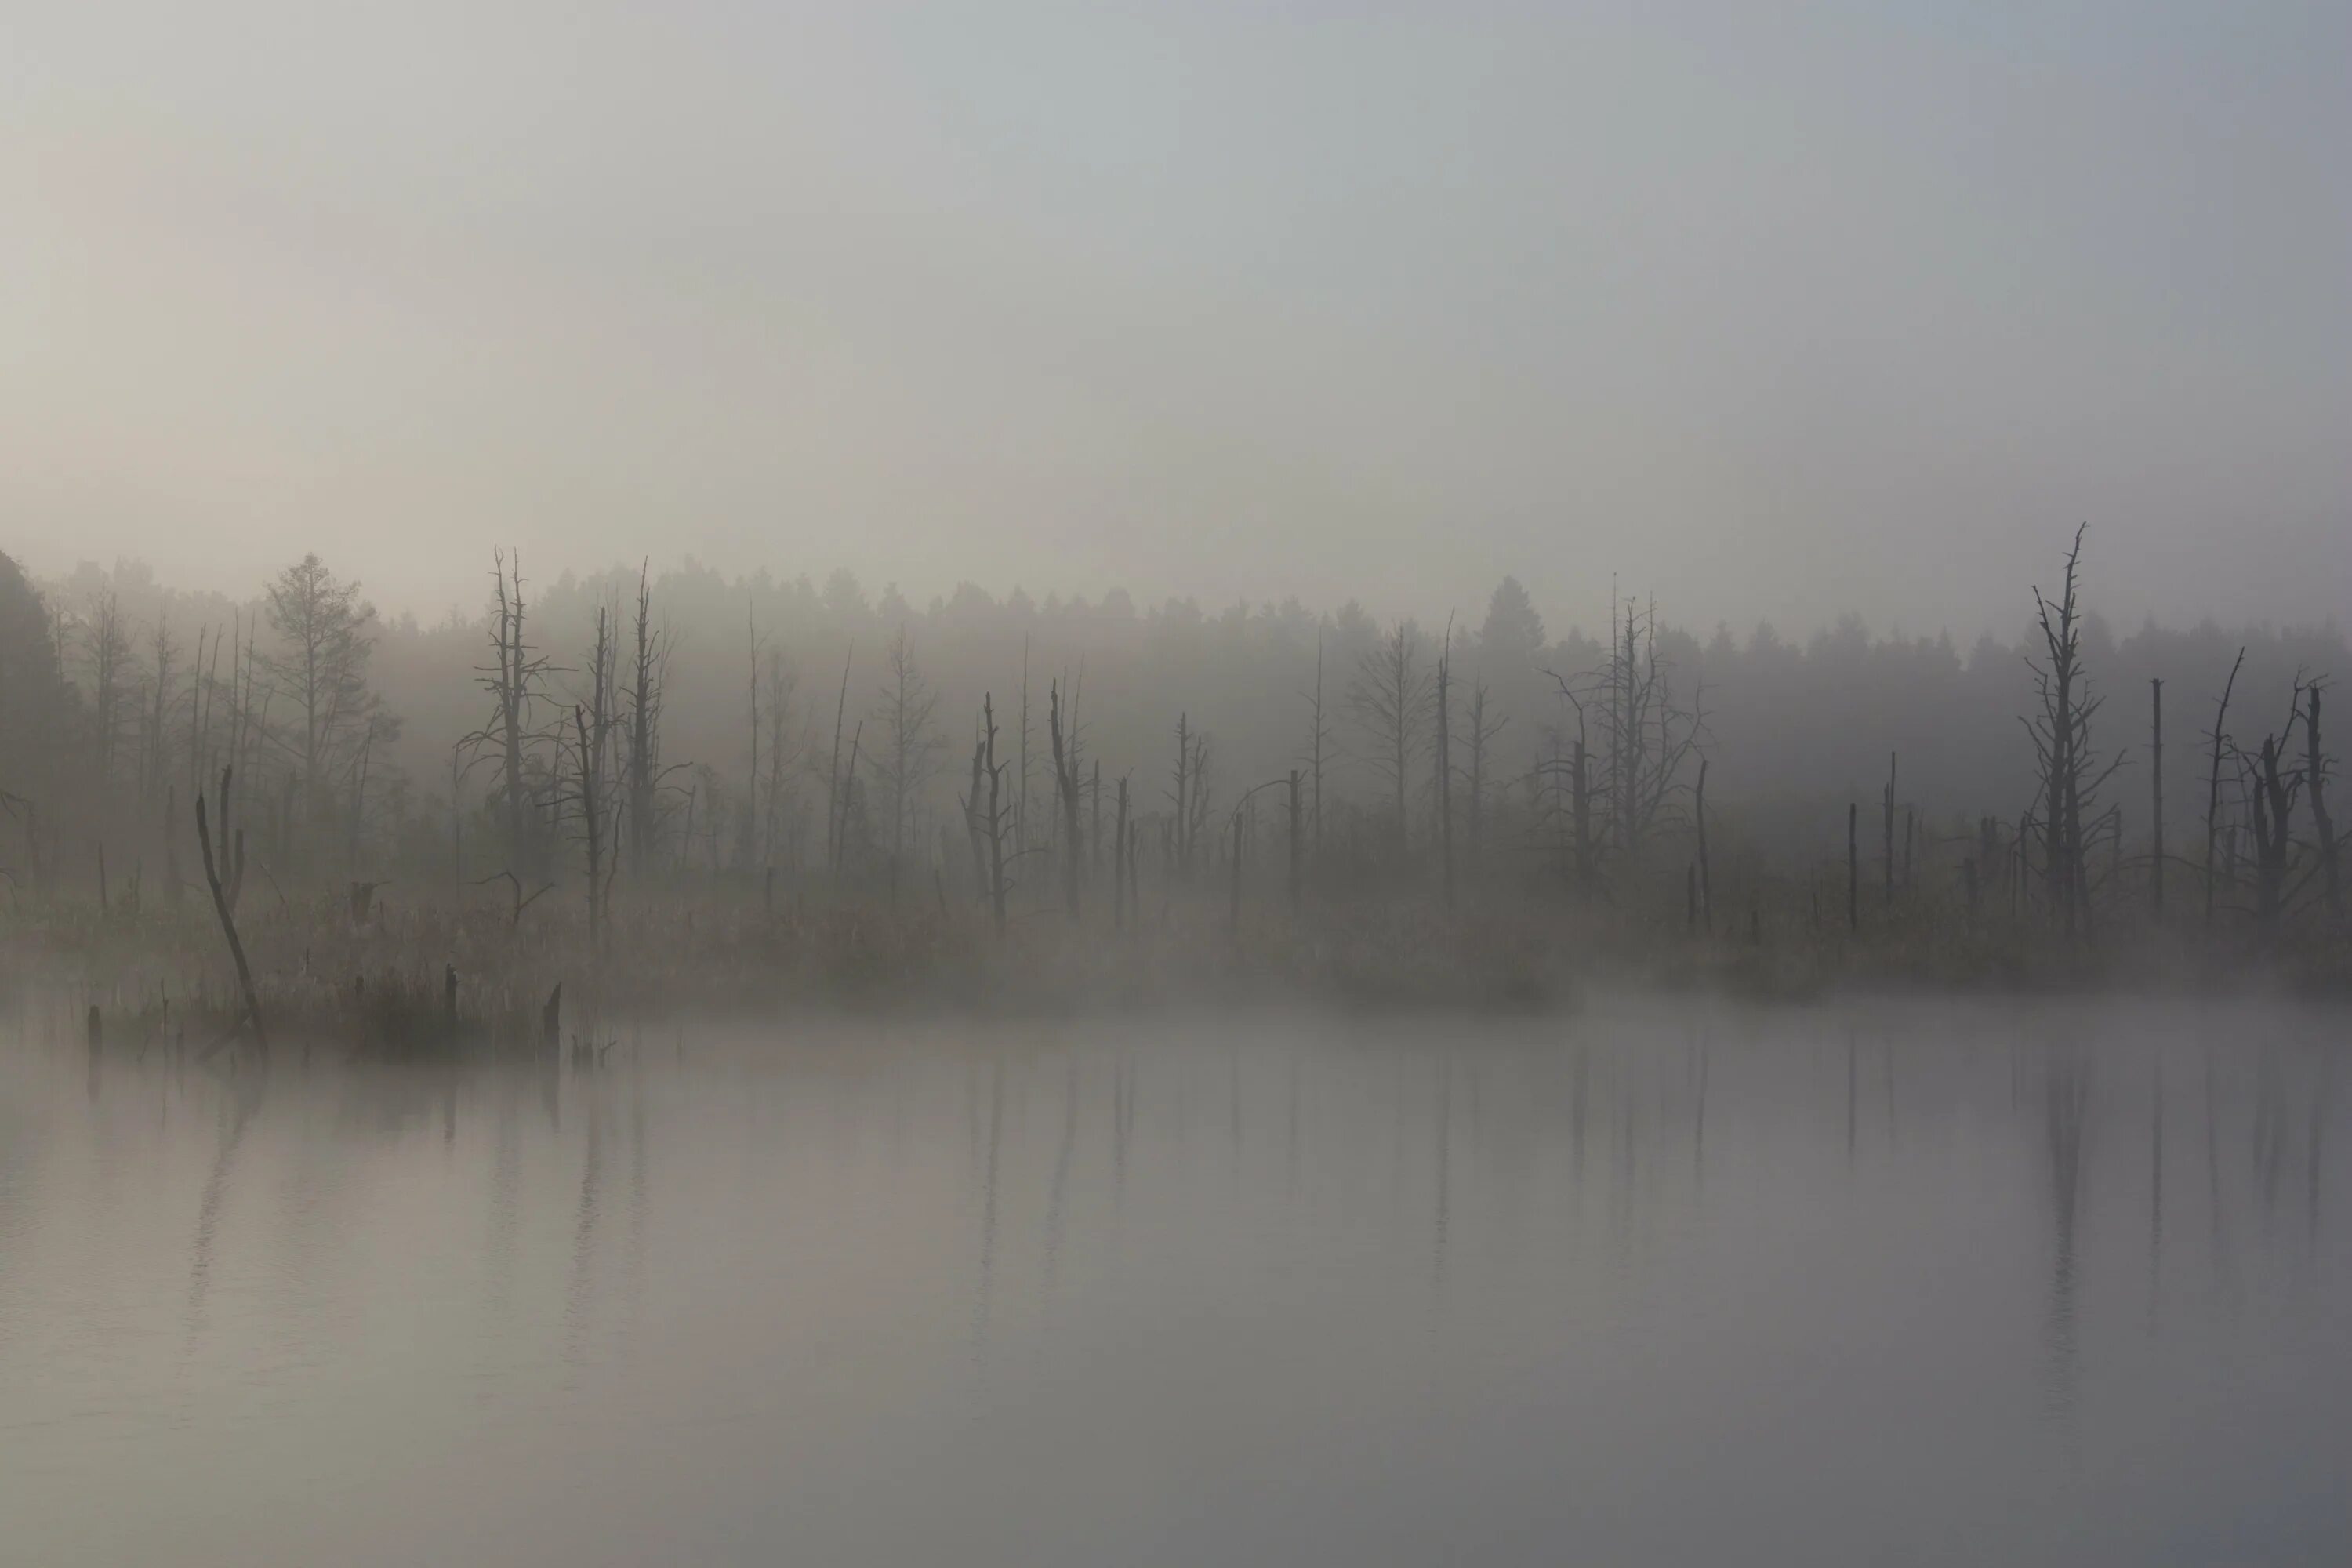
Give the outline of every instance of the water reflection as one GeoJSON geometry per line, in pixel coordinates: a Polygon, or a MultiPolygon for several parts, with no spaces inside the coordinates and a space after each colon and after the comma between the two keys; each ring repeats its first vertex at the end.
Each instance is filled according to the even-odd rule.
{"type": "Polygon", "coordinates": [[[2332,1561],[2352,1546],[2352,1521],[2322,1465],[2352,1384],[2352,1253],[2324,1197],[2335,1161],[2332,1017],[1913,1010],[1886,1003],[1846,1012],[1760,1014],[1629,1005],[1566,1021],[1396,1026],[1288,1018],[1178,1026],[805,1030],[509,1068],[212,1072],[72,1037],[0,1047],[0,1509],[37,1562],[771,1560],[1072,1563],[1161,1561],[1916,1561],[1906,1542],[1967,1540],[1970,1557],[2013,1562],[2189,1559],[2215,1520],[2282,1520],[2274,1559],[2332,1561]],[[75,1504],[107,1476],[105,1516],[75,1504]]]}

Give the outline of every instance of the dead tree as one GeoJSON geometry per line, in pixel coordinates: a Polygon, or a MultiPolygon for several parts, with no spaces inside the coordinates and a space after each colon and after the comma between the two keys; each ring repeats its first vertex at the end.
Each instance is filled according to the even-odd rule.
{"type": "Polygon", "coordinates": [[[1299,770],[1293,768],[1288,774],[1288,892],[1290,907],[1295,916],[1302,904],[1302,850],[1303,845],[1301,777],[1299,770]]]}
{"type": "Polygon", "coordinates": [[[1049,733],[1056,794],[1063,821],[1065,851],[1063,860],[1065,902],[1067,918],[1075,925],[1080,918],[1080,858],[1078,852],[1078,782],[1074,732],[1066,735],[1063,707],[1059,698],[1058,681],[1049,683],[1049,733]]]}
{"type": "Polygon", "coordinates": [[[1449,621],[1435,671],[1433,697],[1433,803],[1440,851],[1442,897],[1446,909],[1454,906],[1453,815],[1451,802],[1452,763],[1450,729],[1451,625],[1449,621]]]}
{"type": "Polygon", "coordinates": [[[1129,881],[1132,874],[1129,826],[1129,782],[1123,775],[1117,783],[1116,796],[1114,861],[1114,931],[1124,931],[1126,921],[1129,881]]]}
{"type": "Polygon", "coordinates": [[[2246,649],[2242,646],[2233,663],[2218,706],[2213,727],[2209,735],[2210,774],[2204,862],[2204,923],[2210,930],[2215,914],[2218,868],[2216,852],[2221,826],[2222,758],[2231,747],[2225,722],[2235,681],[2244,661],[2246,649]]]}
{"type": "Polygon", "coordinates": [[[837,881],[841,868],[843,813],[842,799],[844,785],[841,744],[846,694],[854,655],[854,639],[845,653],[836,707],[836,721],[828,766],[826,851],[828,874],[837,881]]]}
{"type": "Polygon", "coordinates": [[[2151,678],[2151,732],[2150,753],[2152,833],[2150,883],[2150,908],[2152,915],[2161,919],[2164,902],[2165,838],[2163,778],[2163,729],[2162,679],[2151,678]]]}
{"type": "Polygon", "coordinates": [[[987,820],[982,810],[982,787],[987,775],[986,743],[980,732],[977,720],[968,789],[958,796],[973,864],[973,885],[976,898],[987,898],[990,887],[986,832],[987,820]]]}
{"type": "Polygon", "coordinates": [[[935,721],[937,700],[914,661],[903,626],[894,637],[886,656],[886,679],[872,717],[879,721],[883,732],[871,766],[883,788],[885,808],[888,811],[889,889],[894,904],[898,895],[899,863],[903,856],[906,834],[921,795],[939,770],[939,756],[943,747],[935,721]]]}
{"type": "Polygon", "coordinates": [[[1468,856],[1472,873],[1475,877],[1483,860],[1485,845],[1488,766],[1494,742],[1509,722],[1507,717],[1488,718],[1488,689],[1483,676],[1475,678],[1468,710],[1468,756],[1467,779],[1469,796],[1467,806],[1468,856]]]}
{"type": "Polygon", "coordinates": [[[509,855],[527,866],[537,868],[542,860],[526,780],[530,747],[539,737],[533,726],[533,710],[542,698],[548,662],[529,641],[526,627],[526,607],[519,556],[494,551],[494,620],[488,635],[493,665],[477,668],[478,683],[492,697],[492,710],[487,724],[466,738],[467,747],[490,746],[497,763],[498,786],[503,796],[509,855]]]}
{"type": "Polygon", "coordinates": [[[667,630],[656,628],[651,614],[647,566],[642,562],[633,624],[633,654],[625,700],[626,714],[628,850],[634,877],[642,882],[655,864],[658,853],[662,816],[657,798],[667,774],[660,760],[660,727],[667,668],[673,642],[667,630]]]}
{"type": "Polygon", "coordinates": [[[1001,938],[1006,926],[1006,889],[1003,846],[1004,811],[1002,796],[1003,765],[995,758],[997,730],[993,718],[992,694],[984,694],[982,751],[988,794],[989,891],[995,931],[1001,938]]]}
{"type": "Polygon", "coordinates": [[[1391,799],[1393,848],[1401,859],[1410,846],[1407,798],[1413,768],[1426,743],[1424,723],[1432,705],[1431,682],[1421,666],[1420,635],[1415,623],[1402,619],[1360,658],[1357,677],[1348,695],[1350,710],[1366,733],[1367,755],[1389,787],[1391,799]]]}
{"type": "Polygon", "coordinates": [[[2338,844],[2326,800],[2326,784],[2328,763],[2321,741],[2322,681],[2315,680],[2306,688],[2305,720],[2306,744],[2304,777],[2312,818],[2325,905],[2331,916],[2340,916],[2343,909],[2338,869],[2338,844]]]}
{"type": "MultiPolygon", "coordinates": [[[[269,1048],[263,1016],[244,948],[240,939],[215,857],[205,798],[200,791],[195,801],[195,817],[204,871],[214,906],[233,961],[246,1010],[246,1020],[262,1057],[267,1059],[269,1048]]],[[[232,780],[232,770],[224,767],[220,786],[224,819],[232,780]]],[[[240,842],[237,862],[240,871],[243,858],[240,842]]]]}
{"type": "Polygon", "coordinates": [[[1897,753],[1890,752],[1889,775],[1882,793],[1882,845],[1883,900],[1885,907],[1891,911],[1895,902],[1896,883],[1895,835],[1897,753]]]}
{"type": "Polygon", "coordinates": [[[575,798],[581,825],[585,860],[591,961],[602,959],[603,837],[602,830],[604,801],[600,798],[595,748],[584,706],[575,703],[573,710],[577,772],[575,798]]]}
{"type": "Polygon", "coordinates": [[[2028,660],[2035,675],[2039,711],[2023,721],[2036,753],[2044,856],[2043,874],[2051,902],[2069,940],[2080,935],[2090,919],[2085,822],[2095,817],[2098,793],[2122,760],[2119,755],[2102,763],[2092,744],[2092,724],[2103,700],[2090,695],[2081,651],[2080,561],[2084,529],[2079,527],[2066,557],[2060,595],[2054,601],[2034,588],[2033,595],[2042,642],[2041,658],[2028,660]]]}

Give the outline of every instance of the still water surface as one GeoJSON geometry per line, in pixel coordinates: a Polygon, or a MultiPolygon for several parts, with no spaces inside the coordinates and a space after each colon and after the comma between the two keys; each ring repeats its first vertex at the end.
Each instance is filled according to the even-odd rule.
{"type": "Polygon", "coordinates": [[[1603,1002],[1564,1022],[1249,1019],[1029,1026],[803,1026],[772,1039],[713,1029],[622,1039],[600,1068],[444,1070],[292,1065],[240,1079],[34,1040],[0,1043],[0,1562],[35,1563],[2345,1563],[2352,1556],[2352,1169],[2333,1068],[2343,1016],[2241,1006],[1874,1004],[1812,1012],[1603,1002]]]}

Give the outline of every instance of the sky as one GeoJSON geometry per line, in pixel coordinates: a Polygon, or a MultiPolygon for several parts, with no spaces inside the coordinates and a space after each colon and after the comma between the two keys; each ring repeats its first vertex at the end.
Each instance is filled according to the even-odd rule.
{"type": "Polygon", "coordinates": [[[426,614],[480,596],[493,542],[519,545],[539,571],[650,558],[897,584],[918,605],[968,577],[993,589],[1361,602],[1381,615],[1475,609],[1507,571],[1559,622],[1602,618],[1612,581],[1654,593],[1675,621],[1810,627],[1853,608],[1884,629],[2011,630],[2077,522],[2091,523],[2094,595],[2113,618],[2352,619],[2352,6],[2125,3],[1805,5],[862,4],[257,0],[16,0],[0,15],[0,546],[42,574],[127,555],[184,584],[241,593],[306,548],[362,581],[381,605],[426,614]]]}

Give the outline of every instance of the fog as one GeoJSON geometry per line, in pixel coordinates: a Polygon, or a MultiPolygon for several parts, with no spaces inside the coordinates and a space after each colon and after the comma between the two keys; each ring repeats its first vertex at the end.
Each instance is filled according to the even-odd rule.
{"type": "Polygon", "coordinates": [[[1661,595],[1687,626],[1769,619],[1799,637],[1846,613],[1966,644],[2015,624],[2018,564],[2080,520],[2104,531],[2105,608],[2117,624],[2338,617],[2352,569],[2352,485],[2337,447],[2352,386],[2352,213],[2336,153],[2352,137],[2351,23],[2333,5],[1833,6],[1790,16],[1723,5],[1564,15],[1555,8],[1055,7],[407,6],[381,16],[253,0],[194,9],[131,4],[16,6],[0,32],[0,178],[15,194],[0,328],[0,518],[37,575],[131,556],[177,584],[233,595],[316,548],[394,614],[475,605],[484,544],[515,543],[543,574],[637,561],[898,583],[918,606],[968,579],[1002,593],[1364,603],[1378,618],[1470,614],[1512,573],[1559,623],[1605,624],[1612,575],[1661,595]]]}
{"type": "Polygon", "coordinates": [[[2352,1561],[2341,1420],[2352,1386],[2342,1054],[2352,994],[2343,734],[2352,401],[2352,13],[2320,5],[1362,6],[299,5],[34,3],[0,18],[0,1552],[47,1563],[2166,1563],[2352,1561]]]}

